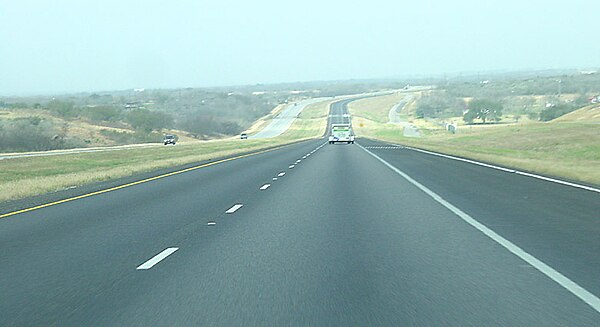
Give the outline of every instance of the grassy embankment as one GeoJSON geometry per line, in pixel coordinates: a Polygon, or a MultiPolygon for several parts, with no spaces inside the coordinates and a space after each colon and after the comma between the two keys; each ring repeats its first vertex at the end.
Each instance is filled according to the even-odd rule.
{"type": "Polygon", "coordinates": [[[300,140],[320,137],[325,129],[329,102],[317,103],[307,107],[287,132],[277,138],[258,140],[240,140],[236,138],[201,142],[191,142],[174,146],[157,147],[100,152],[0,160],[0,202],[56,191],[76,186],[128,176],[139,173],[241,153],[289,143],[300,140]]]}
{"type": "Polygon", "coordinates": [[[586,107],[548,123],[536,122],[528,122],[511,124],[489,125],[484,127],[462,125],[454,135],[425,121],[408,119],[414,124],[424,128],[422,138],[407,138],[402,135],[402,127],[370,119],[363,112],[373,112],[382,117],[382,113],[389,110],[391,99],[384,100],[375,98],[355,101],[349,109],[354,116],[354,125],[357,135],[473,159],[562,178],[600,185],[600,116],[598,107],[586,107]]]}
{"type": "Polygon", "coordinates": [[[367,98],[355,101],[349,103],[348,107],[351,113],[359,118],[353,123],[355,124],[360,123],[363,118],[369,121],[385,124],[389,121],[389,112],[392,107],[402,101],[406,97],[412,95],[412,93],[401,93],[397,92],[390,95],[379,96],[370,98],[367,98]]]}

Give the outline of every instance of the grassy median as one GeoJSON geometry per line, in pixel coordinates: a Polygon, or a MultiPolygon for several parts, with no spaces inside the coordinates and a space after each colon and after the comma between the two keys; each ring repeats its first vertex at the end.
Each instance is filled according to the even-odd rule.
{"type": "Polygon", "coordinates": [[[392,107],[405,99],[409,94],[398,92],[388,95],[366,98],[354,101],[349,103],[348,106],[349,111],[354,115],[368,119],[368,120],[380,123],[387,123],[389,120],[389,112],[392,107]]]}

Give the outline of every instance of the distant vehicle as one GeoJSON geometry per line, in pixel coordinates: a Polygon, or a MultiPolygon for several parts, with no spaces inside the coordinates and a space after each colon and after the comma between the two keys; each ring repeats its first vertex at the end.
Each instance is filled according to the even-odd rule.
{"type": "Polygon", "coordinates": [[[344,142],[350,144],[354,144],[354,136],[350,124],[331,124],[331,133],[329,137],[329,144],[333,144],[339,142],[344,142]]]}
{"type": "Polygon", "coordinates": [[[165,135],[163,142],[165,146],[166,145],[170,144],[175,145],[176,143],[177,138],[176,135],[169,134],[165,135]]]}
{"type": "Polygon", "coordinates": [[[241,133],[240,138],[241,139],[248,139],[248,137],[247,133],[241,133]]]}

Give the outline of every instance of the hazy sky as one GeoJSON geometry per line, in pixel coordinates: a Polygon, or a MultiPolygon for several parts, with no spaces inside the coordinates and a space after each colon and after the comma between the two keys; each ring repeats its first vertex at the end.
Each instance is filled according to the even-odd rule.
{"type": "Polygon", "coordinates": [[[62,1],[0,0],[0,95],[147,88],[194,87],[360,78],[381,78],[411,75],[437,75],[467,71],[600,67],[600,12],[597,0],[545,1],[510,0],[496,1],[477,0],[397,1],[220,1],[84,0],[62,1]]]}

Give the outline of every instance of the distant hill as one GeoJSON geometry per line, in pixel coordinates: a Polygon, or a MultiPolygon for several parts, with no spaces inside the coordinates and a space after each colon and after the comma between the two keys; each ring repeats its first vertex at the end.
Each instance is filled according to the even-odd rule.
{"type": "Polygon", "coordinates": [[[596,104],[587,106],[564,115],[551,121],[553,122],[589,122],[591,121],[596,122],[600,122],[600,104],[596,104]]]}

